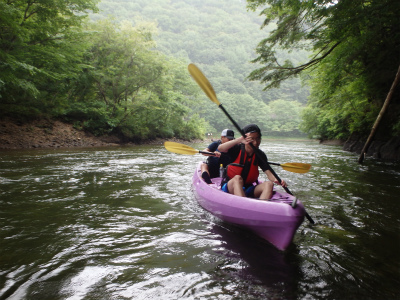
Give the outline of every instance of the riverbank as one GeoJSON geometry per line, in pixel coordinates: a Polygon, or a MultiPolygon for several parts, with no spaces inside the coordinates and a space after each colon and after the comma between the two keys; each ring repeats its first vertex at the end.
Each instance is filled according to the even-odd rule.
{"type": "MultiPolygon", "coordinates": [[[[0,120],[0,149],[18,149],[41,148],[61,148],[84,147],[96,147],[111,146],[128,145],[117,137],[112,135],[97,137],[92,134],[74,128],[72,124],[65,123],[60,121],[38,120],[27,123],[23,123],[10,120],[0,120]]],[[[160,139],[152,140],[144,142],[147,144],[163,144],[164,140],[160,139]]],[[[169,140],[180,142],[178,139],[171,139],[169,140]]],[[[133,143],[128,143],[133,145],[133,143]]]]}
{"type": "MultiPolygon", "coordinates": [[[[400,161],[400,136],[389,139],[389,140],[381,138],[378,135],[372,142],[369,147],[366,153],[366,156],[372,157],[377,159],[389,161],[400,161]]],[[[343,146],[343,150],[360,154],[366,142],[366,139],[361,137],[353,136],[345,142],[343,146]]]]}
{"type": "MultiPolygon", "coordinates": [[[[389,140],[379,139],[379,137],[373,141],[367,151],[366,156],[381,160],[390,161],[400,161],[400,137],[394,137],[389,140]]],[[[360,154],[366,142],[366,139],[355,135],[345,141],[339,140],[330,140],[320,141],[321,144],[328,145],[341,146],[344,151],[360,154]]]]}
{"type": "MultiPolygon", "coordinates": [[[[0,120],[0,149],[18,149],[41,148],[48,149],[82,147],[97,147],[127,145],[136,145],[133,143],[126,143],[114,135],[97,137],[90,133],[76,129],[72,124],[66,123],[59,121],[41,120],[37,120],[26,123],[5,119],[7,120],[0,120]]],[[[382,141],[378,140],[374,141],[367,152],[367,156],[390,161],[400,161],[400,137],[394,138],[389,141],[382,141]]],[[[366,141],[353,137],[347,141],[333,140],[321,141],[320,143],[327,145],[331,145],[342,146],[345,151],[360,153],[362,147],[366,141]]],[[[142,142],[148,144],[162,145],[165,139],[150,140],[142,142]]],[[[185,141],[172,138],[167,140],[185,143],[185,141]]],[[[193,142],[203,142],[206,144],[212,140],[192,141],[193,142]]]]}
{"type": "Polygon", "coordinates": [[[27,123],[16,122],[12,120],[0,120],[0,149],[16,149],[39,148],[82,147],[110,146],[119,144],[119,140],[115,137],[95,137],[94,135],[75,129],[72,125],[58,121],[37,120],[27,123]]]}

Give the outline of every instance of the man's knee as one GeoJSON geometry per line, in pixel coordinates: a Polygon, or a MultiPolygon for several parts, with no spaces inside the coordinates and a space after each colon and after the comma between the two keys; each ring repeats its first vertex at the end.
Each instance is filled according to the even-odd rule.
{"type": "Polygon", "coordinates": [[[232,178],[233,182],[234,182],[238,183],[242,185],[243,185],[243,179],[240,175],[236,175],[232,178]]]}
{"type": "Polygon", "coordinates": [[[263,186],[263,190],[264,189],[272,190],[274,185],[274,183],[270,181],[266,181],[262,183],[263,186]]]}

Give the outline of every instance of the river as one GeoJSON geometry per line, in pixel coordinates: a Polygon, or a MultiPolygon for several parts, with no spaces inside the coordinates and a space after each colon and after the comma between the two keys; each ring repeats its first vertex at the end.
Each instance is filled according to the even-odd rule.
{"type": "MultiPolygon", "coordinates": [[[[191,177],[197,162],[202,159],[201,155],[181,155],[168,152],[160,145],[152,145],[95,149],[2,151],[0,159],[0,218],[1,232],[0,263],[0,299],[194,299],[386,299],[400,299],[400,164],[378,161],[367,157],[363,165],[359,165],[355,154],[342,151],[340,147],[321,145],[313,141],[264,140],[261,146],[272,162],[303,162],[313,164],[308,174],[291,173],[275,167],[275,171],[288,182],[290,190],[301,200],[316,224],[312,226],[306,219],[297,231],[292,244],[286,252],[282,252],[253,235],[219,221],[200,208],[195,201],[191,189],[191,177]]],[[[196,149],[204,149],[207,144],[189,144],[196,149]]]]}

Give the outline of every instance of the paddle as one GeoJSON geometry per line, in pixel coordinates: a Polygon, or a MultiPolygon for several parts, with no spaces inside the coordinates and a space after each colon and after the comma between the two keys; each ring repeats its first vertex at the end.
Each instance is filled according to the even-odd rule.
{"type": "MultiPolygon", "coordinates": [[[[215,154],[211,152],[197,150],[187,145],[179,143],[166,141],[164,144],[165,148],[169,151],[174,153],[183,154],[193,155],[198,153],[205,154],[212,156],[215,156],[215,154]]],[[[306,173],[310,170],[311,166],[310,164],[302,163],[286,163],[282,164],[270,162],[268,162],[269,164],[276,165],[281,167],[285,170],[290,172],[299,173],[306,173]]]]}
{"type": "Polygon", "coordinates": [[[166,141],[165,143],[164,141],[164,147],[169,151],[175,153],[182,154],[186,154],[193,155],[199,153],[207,154],[215,156],[212,154],[214,153],[203,151],[197,150],[187,145],[179,143],[166,141]]]}
{"type": "MultiPolygon", "coordinates": [[[[244,138],[246,136],[239,126],[232,118],[222,105],[217,98],[216,94],[211,84],[201,71],[192,63],[188,65],[188,70],[193,78],[209,98],[213,102],[217,104],[218,106],[230,120],[235,127],[241,134],[244,138]]],[[[259,154],[256,147],[250,143],[254,150],[259,160],[264,159],[259,154]]],[[[281,185],[281,180],[272,168],[270,168],[271,173],[272,173],[281,185]]],[[[311,218],[306,211],[305,214],[310,223],[315,224],[312,218],[311,218]]],[[[287,187],[283,187],[287,193],[293,195],[287,187]]]]}

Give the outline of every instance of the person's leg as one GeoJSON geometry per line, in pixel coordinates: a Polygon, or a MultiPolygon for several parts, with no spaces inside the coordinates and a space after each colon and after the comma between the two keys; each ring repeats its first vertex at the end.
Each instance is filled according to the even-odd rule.
{"type": "Polygon", "coordinates": [[[208,169],[208,165],[206,163],[202,163],[204,164],[201,164],[201,174],[203,175],[201,175],[204,180],[207,184],[211,184],[212,182],[210,178],[210,175],[208,169]]]}
{"type": "Polygon", "coordinates": [[[243,180],[241,176],[239,175],[235,175],[232,179],[228,181],[228,185],[227,186],[230,193],[235,195],[244,197],[245,195],[243,188],[243,180]]]}
{"type": "Polygon", "coordinates": [[[266,181],[256,186],[254,190],[254,196],[255,198],[259,198],[261,200],[268,200],[272,197],[273,193],[273,189],[274,185],[273,182],[270,181],[266,181]]]}

